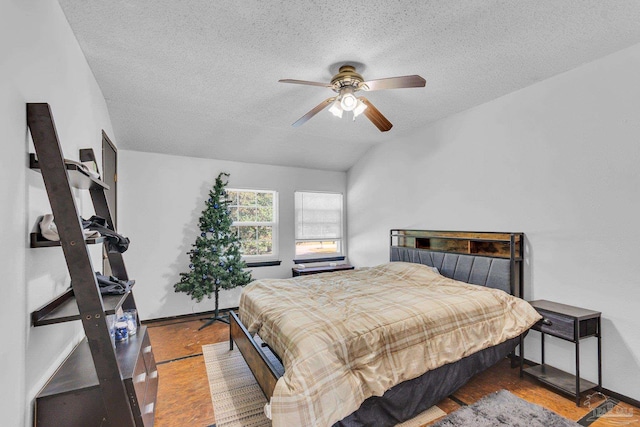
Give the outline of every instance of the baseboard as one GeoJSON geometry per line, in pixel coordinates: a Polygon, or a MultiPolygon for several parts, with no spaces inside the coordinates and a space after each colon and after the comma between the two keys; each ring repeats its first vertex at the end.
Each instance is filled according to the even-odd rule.
{"type": "Polygon", "coordinates": [[[604,394],[610,397],[612,397],[618,400],[634,406],[638,408],[640,408],[640,401],[618,393],[608,389],[602,387],[601,392],[604,394]]]}
{"type": "MultiPolygon", "coordinates": [[[[606,388],[601,388],[601,392],[606,395],[613,398],[626,403],[634,406],[640,409],[640,401],[613,391],[606,388]]],[[[540,364],[530,360],[525,358],[523,363],[530,366],[536,366],[540,364]]],[[[513,363],[512,366],[513,368],[513,363]]]]}
{"type": "MultiPolygon", "coordinates": [[[[211,311],[207,311],[195,313],[157,318],[149,319],[141,321],[141,324],[147,325],[152,325],[156,323],[171,321],[189,321],[195,318],[199,318],[214,315],[216,311],[212,310],[211,311]]],[[[232,310],[234,311],[238,310],[238,307],[233,307],[229,308],[221,309],[220,308],[219,313],[226,313],[232,310]]]]}

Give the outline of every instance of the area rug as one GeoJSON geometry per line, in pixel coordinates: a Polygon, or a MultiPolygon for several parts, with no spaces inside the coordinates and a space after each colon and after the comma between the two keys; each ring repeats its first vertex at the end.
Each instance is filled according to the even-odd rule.
{"type": "Polygon", "coordinates": [[[433,427],[496,427],[500,426],[519,427],[582,427],[576,422],[566,419],[552,411],[519,398],[504,389],[484,397],[475,403],[457,410],[433,425],[433,427]]]}
{"type": "MultiPolygon", "coordinates": [[[[263,408],[267,401],[237,347],[232,351],[228,350],[230,345],[227,342],[207,345],[202,347],[208,378],[216,422],[215,427],[254,427],[271,426],[271,422],[264,414],[263,408]]],[[[410,420],[398,425],[398,427],[420,427],[447,414],[436,406],[434,406],[410,420]]],[[[271,361],[279,365],[276,358],[271,361]]]]}

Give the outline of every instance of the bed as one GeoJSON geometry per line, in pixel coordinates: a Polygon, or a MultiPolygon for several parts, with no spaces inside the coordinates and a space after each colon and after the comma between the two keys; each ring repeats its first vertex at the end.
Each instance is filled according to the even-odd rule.
{"type": "Polygon", "coordinates": [[[416,415],[456,390],[474,375],[501,360],[515,348],[520,336],[540,318],[525,301],[509,295],[522,294],[522,235],[513,233],[471,233],[410,230],[391,230],[390,262],[376,267],[287,279],[258,280],[247,286],[242,292],[239,315],[232,312],[230,326],[231,346],[236,343],[269,401],[266,410],[271,412],[273,425],[334,425],[338,426],[393,425],[416,415]],[[280,370],[255,338],[256,332],[283,363],[285,371],[280,370]]]}

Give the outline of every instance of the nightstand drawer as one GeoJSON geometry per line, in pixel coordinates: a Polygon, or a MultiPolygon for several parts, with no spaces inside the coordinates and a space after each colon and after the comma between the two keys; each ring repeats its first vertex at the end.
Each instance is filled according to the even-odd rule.
{"type": "Polygon", "coordinates": [[[534,329],[550,335],[573,341],[574,339],[574,319],[554,313],[547,312],[542,310],[538,310],[543,317],[543,320],[535,324],[533,328],[534,329]],[[546,321],[550,323],[548,324],[542,323],[546,321]]]}

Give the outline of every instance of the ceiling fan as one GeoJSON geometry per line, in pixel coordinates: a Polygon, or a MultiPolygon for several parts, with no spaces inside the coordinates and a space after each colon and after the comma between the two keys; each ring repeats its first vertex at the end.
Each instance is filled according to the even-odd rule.
{"type": "Polygon", "coordinates": [[[332,89],[337,95],[326,99],[291,125],[297,127],[303,124],[315,115],[330,105],[329,111],[337,117],[342,117],[344,111],[353,111],[353,119],[363,113],[381,132],[389,131],[393,126],[383,114],[365,97],[355,97],[358,91],[370,91],[388,89],[419,87],[424,87],[426,83],[425,79],[418,75],[413,75],[365,81],[361,75],[356,72],[355,65],[344,65],[339,68],[339,72],[333,76],[330,83],[317,82],[289,79],[282,79],[278,82],[325,87],[332,89]]]}

